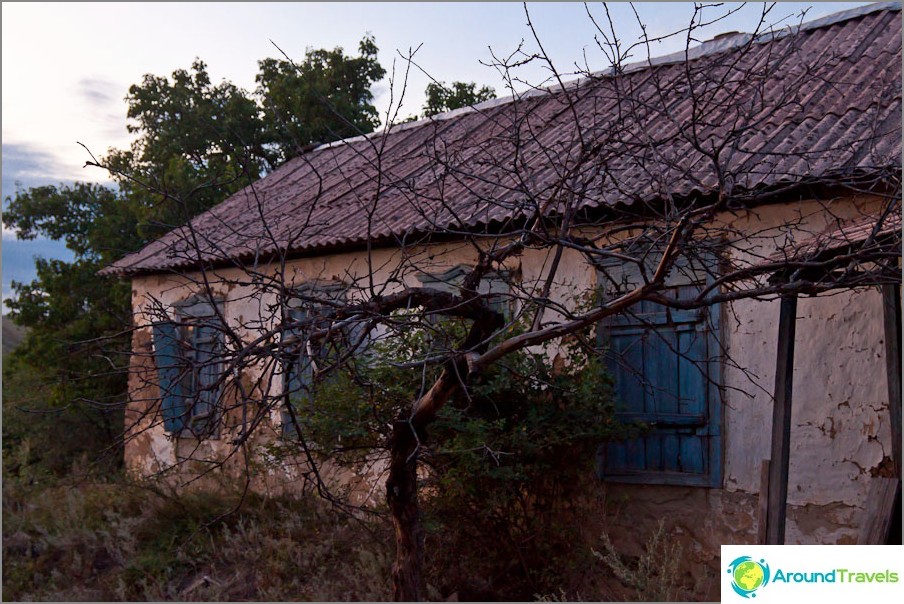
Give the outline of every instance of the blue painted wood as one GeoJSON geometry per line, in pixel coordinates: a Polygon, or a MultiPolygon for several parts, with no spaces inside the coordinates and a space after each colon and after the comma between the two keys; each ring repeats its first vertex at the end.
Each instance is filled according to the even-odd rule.
{"type": "Polygon", "coordinates": [[[660,468],[650,468],[652,471],[656,469],[673,472],[682,470],[680,459],[680,444],[678,435],[674,433],[671,432],[659,435],[664,443],[663,452],[663,459],[660,468]]]}
{"type": "Polygon", "coordinates": [[[648,393],[646,404],[646,411],[651,414],[666,413],[678,413],[678,390],[675,386],[679,383],[679,366],[683,364],[677,352],[678,342],[678,335],[674,326],[663,326],[661,328],[649,331],[645,339],[644,366],[645,387],[648,393]]]}
{"type": "Polygon", "coordinates": [[[654,434],[643,439],[646,446],[646,458],[644,461],[644,470],[662,470],[667,452],[665,446],[667,444],[659,434],[654,434]]]}
{"type": "Polygon", "coordinates": [[[683,434],[679,436],[679,469],[683,472],[694,474],[702,474],[706,471],[707,465],[704,453],[704,437],[695,434],[685,435],[683,434]]]}
{"type": "Polygon", "coordinates": [[[180,352],[180,347],[177,326],[171,322],[162,322],[153,325],[152,332],[158,374],[161,402],[161,413],[163,418],[165,431],[172,433],[176,433],[183,430],[187,408],[187,393],[185,388],[184,379],[186,372],[185,360],[180,352]]]}
{"type": "Polygon", "coordinates": [[[644,364],[644,343],[642,330],[613,336],[611,340],[613,348],[617,356],[611,359],[610,372],[616,376],[619,408],[620,412],[643,414],[645,410],[646,393],[644,387],[642,371],[644,364]]]}
{"type": "Polygon", "coordinates": [[[678,413],[686,415],[705,414],[707,398],[706,394],[708,389],[706,382],[707,367],[706,360],[705,334],[694,330],[678,333],[679,350],[680,352],[678,384],[678,413]]]}
{"type": "MultiPolygon", "coordinates": [[[[721,480],[720,403],[718,385],[720,368],[717,355],[718,307],[692,311],[676,310],[645,301],[619,316],[613,318],[603,326],[602,342],[607,345],[606,364],[614,382],[618,417],[624,421],[641,421],[652,427],[644,437],[626,442],[609,443],[604,449],[601,462],[602,475],[622,481],[717,486],[721,480]]],[[[682,300],[697,296],[698,286],[683,286],[671,292],[682,300]]]]}
{"type": "Polygon", "coordinates": [[[194,353],[194,381],[192,391],[195,395],[190,414],[193,431],[204,432],[212,426],[214,421],[220,392],[219,383],[221,371],[221,365],[219,357],[219,351],[221,339],[221,333],[210,324],[201,323],[194,326],[192,349],[194,353]]]}

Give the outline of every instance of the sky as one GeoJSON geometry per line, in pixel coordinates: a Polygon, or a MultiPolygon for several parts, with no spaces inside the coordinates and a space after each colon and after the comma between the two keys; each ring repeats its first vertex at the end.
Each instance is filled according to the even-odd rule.
{"type": "MultiPolygon", "coordinates": [[[[102,170],[83,166],[90,157],[80,142],[96,155],[129,145],[125,99],[130,85],[139,82],[144,74],[169,75],[176,69],[188,69],[195,57],[206,61],[213,83],[225,79],[252,92],[258,60],[268,57],[303,59],[306,49],[341,47],[353,55],[361,38],[372,33],[380,50],[378,58],[389,75],[374,87],[376,108],[385,114],[391,100],[397,103],[404,81],[407,85],[400,117],[419,113],[424,101],[424,89],[431,78],[445,82],[466,81],[494,87],[500,96],[507,93],[501,72],[490,65],[495,57],[508,57],[520,47],[529,54],[538,51],[523,5],[515,2],[418,3],[2,3],[2,195],[4,202],[19,187],[80,181],[106,182],[102,170]],[[405,81],[406,61],[401,58],[417,48],[405,81]]],[[[576,63],[599,71],[610,64],[593,38],[598,34],[584,4],[568,2],[546,3],[528,3],[529,17],[544,49],[562,73],[574,72],[576,63]]],[[[638,17],[653,37],[685,28],[694,14],[692,2],[607,4],[618,38],[627,45],[639,40],[638,17]]],[[[2,236],[2,288],[4,301],[11,293],[11,281],[30,281],[35,277],[33,256],[70,260],[72,256],[59,241],[17,241],[15,233],[4,228],[2,236]]],[[[799,22],[803,10],[806,21],[868,3],[859,2],[780,2],[770,11],[766,22],[782,27],[799,22]]],[[[726,19],[699,30],[694,37],[701,41],[727,31],[754,31],[764,6],[753,2],[726,19]]],[[[549,70],[536,63],[519,70],[516,76],[533,84],[548,83],[549,70]]],[[[686,40],[676,37],[652,47],[652,57],[682,50],[686,40]]],[[[603,28],[609,21],[601,4],[588,5],[590,13],[603,28]]],[[[638,47],[629,61],[647,59],[646,50],[638,47]]],[[[724,9],[705,9],[702,16],[708,20],[724,9]]]]}

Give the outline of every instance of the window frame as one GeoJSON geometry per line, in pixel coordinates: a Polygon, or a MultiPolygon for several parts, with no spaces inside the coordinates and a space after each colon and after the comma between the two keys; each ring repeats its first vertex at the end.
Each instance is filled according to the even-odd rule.
{"type": "MultiPolygon", "coordinates": [[[[303,336],[303,343],[297,354],[292,355],[282,365],[282,374],[283,402],[280,406],[280,433],[283,438],[297,437],[291,415],[287,406],[291,405],[297,420],[305,402],[309,404],[318,380],[316,364],[317,360],[311,358],[310,343],[307,336],[303,336]],[[308,375],[307,380],[296,385],[292,384],[293,376],[301,373],[292,370],[303,363],[305,358],[309,359],[308,366],[303,373],[308,375]]],[[[300,297],[315,297],[339,301],[346,300],[349,285],[338,280],[312,280],[293,288],[293,292],[299,295],[286,301],[286,316],[293,322],[300,319],[299,315],[309,313],[328,306],[305,304],[300,297]]],[[[298,334],[296,330],[287,328],[282,331],[281,339],[298,334]]]]}
{"type": "Polygon", "coordinates": [[[196,295],[173,304],[174,320],[152,323],[155,358],[158,368],[158,386],[160,390],[160,411],[163,418],[164,429],[171,437],[205,439],[218,439],[222,413],[223,379],[223,361],[219,359],[225,349],[223,332],[217,328],[214,319],[222,309],[223,299],[196,295]],[[163,340],[172,340],[164,346],[163,340]],[[207,357],[199,363],[198,357],[207,357]]]}
{"type": "MultiPolygon", "coordinates": [[[[513,273],[509,270],[494,270],[486,273],[478,285],[477,295],[486,296],[489,308],[502,313],[507,323],[514,317],[514,299],[512,295],[511,278],[513,273]]],[[[458,264],[442,272],[419,272],[417,277],[423,287],[434,289],[444,292],[459,295],[462,280],[473,268],[463,264],[458,264]]]]}
{"type": "MultiPolygon", "coordinates": [[[[673,328],[675,334],[680,333],[678,326],[684,324],[691,326],[705,337],[706,359],[700,362],[706,365],[702,378],[704,382],[706,407],[705,433],[694,433],[703,439],[701,446],[705,446],[704,473],[695,473],[683,471],[628,469],[613,472],[605,468],[607,447],[630,447],[652,434],[601,445],[597,457],[597,476],[608,482],[693,486],[721,488],[724,468],[722,398],[724,379],[723,349],[721,344],[722,304],[713,304],[696,310],[669,310],[671,322],[659,324],[648,322],[639,318],[643,313],[630,314],[631,309],[603,320],[597,326],[597,340],[601,350],[606,348],[611,331],[618,328],[648,330],[657,338],[657,329],[673,328]],[[697,318],[689,321],[690,314],[695,314],[697,318]],[[697,330],[697,325],[703,325],[703,330],[697,330]]],[[[700,288],[713,283],[719,260],[715,254],[709,253],[696,260],[698,267],[683,257],[679,258],[666,280],[666,288],[696,287],[700,288]]],[[[640,274],[637,265],[627,265],[622,261],[613,259],[601,262],[596,272],[599,295],[603,301],[618,294],[611,289],[615,282],[632,287],[639,284],[640,274]]],[[[617,412],[616,417],[627,421],[650,413],[617,412]]],[[[659,434],[669,434],[668,430],[681,430],[680,426],[676,423],[663,429],[659,434]]],[[[676,422],[687,421],[691,414],[678,414],[672,419],[676,422]]],[[[650,429],[654,437],[658,429],[654,427],[650,429]]]]}

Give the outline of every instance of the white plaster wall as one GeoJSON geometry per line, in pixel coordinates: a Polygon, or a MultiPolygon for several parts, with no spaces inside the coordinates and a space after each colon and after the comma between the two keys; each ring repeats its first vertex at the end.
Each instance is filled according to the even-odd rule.
{"type": "MultiPolygon", "coordinates": [[[[842,502],[851,505],[863,505],[871,472],[890,454],[885,371],[881,297],[876,290],[862,290],[821,298],[800,298],[798,305],[793,379],[791,449],[789,476],[789,503],[796,505],[842,502]]],[[[731,305],[741,324],[730,323],[730,354],[739,367],[727,367],[725,487],[729,489],[758,492],[762,459],[769,459],[779,303],[747,300],[731,305]]]]}
{"type": "MultiPolygon", "coordinates": [[[[359,286],[366,286],[373,266],[373,283],[378,294],[388,294],[407,286],[420,286],[420,271],[439,273],[461,264],[473,265],[478,254],[470,244],[452,243],[434,247],[405,250],[405,254],[393,249],[375,249],[369,261],[365,252],[352,252],[323,257],[298,259],[288,262],[284,270],[285,283],[299,285],[316,280],[354,282],[359,286]]],[[[214,295],[223,298],[222,311],[233,326],[243,326],[237,330],[246,343],[254,340],[275,325],[275,296],[270,289],[265,294],[248,282],[250,278],[235,267],[208,272],[206,279],[214,295]]],[[[201,289],[197,275],[182,276],[163,274],[136,277],[133,281],[132,301],[136,324],[143,333],[144,351],[138,356],[144,359],[143,377],[135,380],[130,388],[139,406],[147,405],[145,401],[159,395],[145,392],[135,397],[136,385],[155,380],[153,363],[148,363],[151,355],[149,324],[154,318],[153,309],[158,302],[168,309],[201,289]]],[[[144,432],[127,446],[126,463],[138,475],[147,475],[164,471],[190,452],[193,439],[168,437],[161,424],[151,427],[153,417],[145,417],[134,432],[144,432]]],[[[569,251],[563,255],[562,270],[553,287],[554,295],[561,294],[565,300],[571,300],[575,293],[586,290],[592,273],[578,261],[577,255],[569,251]]],[[[521,291],[513,292],[515,296],[526,295],[535,287],[541,287],[549,252],[529,251],[519,258],[515,258],[507,268],[522,275],[521,291]]],[[[229,451],[229,434],[222,433],[219,438],[194,451],[193,458],[229,451]]],[[[263,375],[260,367],[252,367],[246,374],[253,381],[263,375]]],[[[281,422],[279,411],[273,410],[271,417],[274,428],[281,422]]],[[[265,374],[263,382],[273,388],[281,388],[280,380],[268,381],[265,374]]],[[[367,468],[364,473],[379,473],[379,468],[367,468]]],[[[275,428],[270,430],[272,438],[278,433],[275,428]]]]}
{"type": "MultiPolygon", "coordinates": [[[[890,437],[881,294],[874,288],[810,297],[800,297],[798,303],[793,380],[791,448],[788,502],[792,505],[823,505],[833,503],[863,506],[871,477],[885,456],[890,456],[890,437]]],[[[756,493],[759,489],[761,460],[769,459],[779,312],[778,300],[741,300],[725,305],[723,337],[728,358],[724,368],[725,387],[725,489],[756,493]]],[[[788,237],[800,238],[802,232],[820,232],[838,218],[858,216],[875,201],[870,198],[838,201],[827,206],[810,201],[761,208],[754,214],[728,218],[744,232],[758,234],[753,240],[739,242],[733,252],[735,259],[744,261],[769,255],[788,237]],[[797,230],[789,232],[780,225],[790,222],[798,223],[797,230]]]]}
{"type": "MultiPolygon", "coordinates": [[[[866,290],[813,299],[801,298],[798,310],[789,501],[792,505],[863,504],[871,472],[890,453],[881,308],[878,292],[866,290]]],[[[724,489],[755,494],[759,488],[761,461],[769,456],[778,309],[776,301],[744,300],[724,305],[722,339],[726,354],[724,369],[724,489]]],[[[391,284],[382,293],[407,285],[419,285],[415,268],[430,264],[430,272],[439,272],[459,264],[473,264],[476,251],[468,244],[447,244],[402,252],[389,249],[374,250],[370,264],[363,251],[290,261],[287,267],[287,281],[299,284],[313,280],[342,280],[365,279],[372,269],[378,289],[399,266],[400,283],[391,284]]],[[[717,221],[729,223],[741,233],[733,251],[735,260],[749,261],[767,256],[786,234],[780,225],[796,221],[804,231],[819,232],[832,219],[822,204],[805,202],[760,208],[755,213],[723,215],[717,221]]],[[[269,328],[272,299],[260,296],[253,287],[229,285],[229,281],[247,279],[238,270],[229,268],[214,276],[225,280],[213,286],[226,297],[225,314],[239,323],[262,319],[260,329],[269,328]]],[[[189,296],[191,287],[185,279],[167,275],[138,276],[133,282],[133,303],[139,325],[145,325],[144,306],[153,298],[169,306],[189,296]]],[[[552,295],[566,301],[586,292],[595,282],[595,272],[573,251],[565,252],[552,295]]],[[[520,271],[524,289],[540,288],[550,259],[549,253],[529,250],[511,261],[510,270],[520,271]]],[[[175,461],[172,443],[158,426],[148,436],[154,443],[129,464],[143,474],[158,462],[147,459],[149,452],[165,465],[175,461]]],[[[840,202],[829,208],[833,214],[855,216],[875,201],[867,198],[840,202]]],[[[789,519],[789,540],[807,540],[815,531],[796,527],[792,515],[789,519]]],[[[842,524],[850,524],[851,513],[845,512],[842,524]]],[[[254,329],[245,336],[250,341],[256,334],[254,329]]]]}

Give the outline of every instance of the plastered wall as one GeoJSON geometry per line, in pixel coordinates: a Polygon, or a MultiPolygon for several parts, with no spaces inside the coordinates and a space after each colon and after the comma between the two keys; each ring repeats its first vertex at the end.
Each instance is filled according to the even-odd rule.
{"type": "MultiPolygon", "coordinates": [[[[881,298],[876,290],[859,290],[799,300],[795,359],[787,540],[791,543],[841,543],[855,540],[871,478],[883,472],[890,454],[881,298]]],[[[606,523],[619,540],[640,542],[661,517],[669,518],[704,562],[718,557],[718,543],[752,542],[756,533],[756,501],[762,460],[769,456],[778,315],[778,301],[740,300],[722,306],[724,477],[722,489],[603,484],[608,501],[633,501],[632,514],[614,514],[606,523]]],[[[737,232],[731,253],[736,261],[766,257],[782,239],[824,229],[837,217],[855,217],[878,201],[859,197],[826,203],[802,202],[762,207],[753,212],[722,214],[714,222],[730,226],[737,232]],[[789,222],[799,230],[782,229],[789,222]]],[[[130,385],[135,437],[126,448],[127,465],[137,474],[146,475],[165,470],[188,452],[204,457],[223,449],[226,440],[198,444],[168,437],[159,426],[147,430],[149,418],[137,419],[155,397],[150,329],[143,326],[135,331],[133,369],[130,385]]],[[[288,281],[298,284],[313,280],[361,280],[372,272],[374,284],[385,283],[396,267],[429,265],[432,272],[475,262],[475,249],[463,243],[409,250],[376,249],[369,263],[364,252],[294,260],[286,266],[288,281]]],[[[265,318],[260,327],[265,330],[273,299],[258,295],[253,288],[229,285],[242,275],[232,268],[210,276],[214,290],[223,295],[225,315],[241,325],[265,318]]],[[[146,325],[145,307],[153,298],[169,306],[189,296],[193,288],[186,279],[172,275],[150,275],[133,279],[133,304],[137,325],[146,325]]],[[[552,295],[567,300],[595,286],[595,273],[578,254],[568,251],[564,256],[552,295]]],[[[519,273],[524,287],[542,280],[551,257],[545,252],[528,251],[511,261],[508,268],[519,273]]],[[[357,477],[372,496],[380,496],[371,484],[380,477],[380,468],[369,468],[357,477]]],[[[419,283],[414,269],[400,272],[400,281],[383,292],[419,283]]],[[[292,476],[292,468],[266,468],[267,477],[292,476]]],[[[248,445],[258,446],[277,435],[273,428],[248,445]]],[[[253,329],[245,334],[249,340],[256,335],[253,329]]]]}

